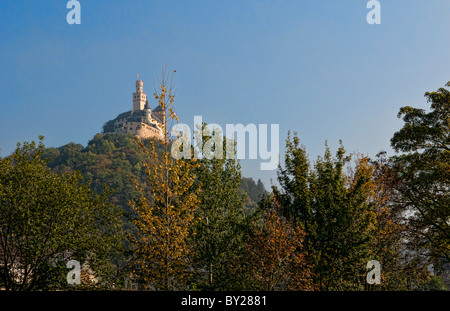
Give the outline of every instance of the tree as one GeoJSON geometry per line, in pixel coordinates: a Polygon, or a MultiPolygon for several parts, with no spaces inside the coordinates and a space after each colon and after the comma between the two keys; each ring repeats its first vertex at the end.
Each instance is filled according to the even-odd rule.
{"type": "Polygon", "coordinates": [[[370,244],[370,258],[379,262],[382,266],[381,283],[374,285],[366,284],[366,290],[408,290],[415,289],[421,284],[427,280],[429,273],[423,259],[407,241],[407,219],[400,199],[400,195],[396,189],[396,183],[398,182],[395,177],[396,172],[391,162],[386,156],[386,152],[380,152],[375,159],[359,156],[357,160],[357,166],[367,172],[367,176],[371,179],[369,195],[369,200],[373,205],[374,218],[372,220],[370,225],[372,238],[370,244]]]}
{"type": "Polygon", "coordinates": [[[260,179],[258,179],[257,183],[251,178],[244,177],[241,179],[240,192],[247,197],[244,206],[247,214],[251,214],[255,211],[257,207],[259,202],[263,200],[268,194],[268,193],[260,179]]]}
{"type": "Polygon", "coordinates": [[[345,149],[341,146],[337,151],[336,158],[332,158],[330,151],[327,146],[323,158],[319,157],[312,169],[302,146],[296,134],[292,139],[289,134],[286,142],[285,167],[279,167],[278,178],[283,192],[274,192],[283,209],[284,215],[291,215],[298,221],[305,233],[304,242],[305,251],[308,255],[308,261],[312,263],[315,282],[321,290],[362,289],[364,284],[365,266],[369,258],[371,237],[370,225],[374,216],[373,211],[373,204],[368,201],[371,181],[367,171],[363,166],[357,167],[353,176],[346,176],[343,170],[352,157],[345,156],[345,149]]]}
{"type": "Polygon", "coordinates": [[[121,227],[120,214],[108,201],[107,194],[98,195],[91,191],[88,185],[81,183],[82,177],[79,172],[60,174],[52,173],[41,158],[44,149],[41,136],[37,148],[35,142],[19,144],[12,156],[0,160],[0,279],[7,290],[67,289],[66,276],[68,272],[65,266],[70,259],[78,260],[81,264],[88,265],[102,284],[108,286],[108,276],[114,268],[111,262],[114,251],[120,248],[121,227]]]}
{"type": "Polygon", "coordinates": [[[373,208],[375,216],[373,220],[372,229],[372,238],[370,248],[371,258],[378,261],[382,265],[381,284],[373,285],[366,284],[366,289],[371,290],[405,290],[407,281],[411,279],[410,272],[415,271],[417,267],[413,267],[413,261],[409,261],[405,260],[407,255],[411,254],[406,248],[404,243],[406,224],[402,209],[398,203],[398,194],[395,190],[395,173],[388,160],[385,152],[381,152],[372,160],[365,157],[359,157],[358,162],[371,172],[372,186],[372,190],[370,193],[370,201],[374,203],[373,208]]]}
{"type": "Polygon", "coordinates": [[[268,194],[266,190],[265,189],[264,185],[261,180],[262,179],[258,179],[256,187],[257,193],[257,199],[258,203],[260,201],[268,194]]]}
{"type": "Polygon", "coordinates": [[[303,243],[304,233],[299,224],[292,219],[287,218],[283,215],[275,196],[272,196],[262,203],[262,218],[255,218],[253,225],[253,229],[247,242],[248,259],[251,263],[250,269],[254,280],[255,289],[268,290],[311,290],[315,289],[312,273],[312,266],[307,262],[307,257],[304,251],[303,243]]]}
{"type": "MultiPolygon", "coordinates": [[[[428,102],[431,102],[431,112],[426,112],[425,110],[407,106],[400,109],[398,117],[403,119],[405,125],[392,136],[391,143],[396,152],[402,153],[392,158],[397,173],[396,177],[398,181],[396,189],[400,194],[405,211],[409,212],[409,242],[417,241],[418,249],[434,263],[436,269],[450,260],[450,160],[450,91],[444,88],[440,88],[435,92],[428,92],[424,94],[428,102]]],[[[450,87],[450,82],[445,86],[450,87]]]]}
{"type": "Polygon", "coordinates": [[[252,178],[242,177],[241,182],[240,189],[247,194],[247,195],[251,200],[253,202],[257,203],[261,201],[268,193],[265,188],[264,185],[260,179],[255,183],[255,182],[252,178]]]}
{"type": "MultiPolygon", "coordinates": [[[[230,272],[231,261],[235,261],[243,250],[243,240],[246,217],[244,211],[244,204],[245,196],[241,195],[239,190],[241,181],[240,165],[235,158],[228,159],[224,158],[204,157],[199,160],[199,166],[195,171],[200,190],[198,197],[199,201],[199,207],[195,213],[198,220],[194,228],[195,232],[194,238],[195,254],[195,259],[198,271],[207,271],[207,282],[209,290],[230,288],[230,278],[239,277],[230,272]]],[[[218,133],[211,134],[204,123],[202,128],[196,129],[202,132],[202,141],[206,143],[216,135],[222,136],[218,133]]],[[[226,138],[223,138],[223,144],[217,144],[213,148],[221,148],[226,145],[226,138]]],[[[203,150],[204,153],[212,150],[203,150]]]]}
{"type": "MultiPolygon", "coordinates": [[[[163,152],[159,155],[156,150],[155,145],[152,141],[147,149],[141,142],[141,147],[149,155],[149,160],[145,165],[150,190],[144,192],[142,188],[136,184],[141,192],[140,198],[135,202],[130,202],[137,213],[137,217],[134,222],[138,230],[132,239],[137,257],[136,262],[140,265],[140,269],[134,272],[142,281],[158,290],[167,290],[184,289],[191,274],[191,260],[192,250],[189,244],[191,229],[195,222],[194,213],[198,206],[198,187],[194,186],[195,178],[194,171],[198,165],[194,160],[176,159],[171,156],[169,134],[166,122],[164,122],[164,131],[163,152]]],[[[164,73],[159,92],[155,93],[155,97],[164,112],[168,112],[171,120],[179,120],[172,108],[174,101],[172,86],[166,88],[167,78],[164,73]]]]}

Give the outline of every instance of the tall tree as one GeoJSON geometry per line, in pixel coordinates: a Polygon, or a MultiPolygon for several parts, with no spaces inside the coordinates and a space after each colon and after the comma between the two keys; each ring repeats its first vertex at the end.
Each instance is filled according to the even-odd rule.
{"type": "Polygon", "coordinates": [[[82,175],[77,172],[61,174],[52,173],[41,158],[44,148],[41,135],[38,147],[35,142],[19,144],[12,156],[0,160],[0,279],[7,290],[61,289],[67,287],[66,276],[68,272],[66,265],[69,260],[73,259],[89,265],[98,279],[102,278],[103,285],[108,285],[108,276],[112,271],[111,258],[120,245],[121,227],[120,215],[113,205],[109,203],[106,194],[96,195],[87,185],[82,183],[82,175]]]}
{"type": "Polygon", "coordinates": [[[338,150],[334,159],[327,146],[324,157],[319,157],[312,169],[310,165],[304,148],[300,146],[300,141],[296,135],[291,138],[289,134],[286,144],[285,167],[278,170],[279,180],[282,190],[278,195],[278,199],[284,208],[284,213],[290,214],[296,217],[305,232],[304,245],[310,261],[314,264],[315,283],[323,290],[363,289],[365,267],[370,253],[369,248],[371,237],[369,224],[374,216],[369,198],[369,186],[371,181],[365,170],[359,168],[355,171],[354,176],[345,176],[344,168],[350,160],[342,146],[338,150]]]}
{"type": "Polygon", "coordinates": [[[257,199],[258,203],[260,201],[268,194],[265,188],[263,183],[262,183],[261,179],[258,179],[256,187],[257,193],[257,199]]]}
{"type": "MultiPolygon", "coordinates": [[[[201,189],[198,197],[200,202],[199,207],[196,212],[196,216],[199,220],[195,226],[194,240],[197,268],[201,271],[207,271],[207,282],[209,290],[230,288],[230,277],[238,277],[231,274],[230,267],[231,261],[236,259],[243,250],[243,241],[245,222],[244,203],[245,197],[241,195],[239,189],[241,181],[240,165],[235,158],[216,157],[205,155],[199,162],[199,166],[196,170],[197,181],[201,189]]],[[[221,137],[221,133],[214,133],[209,131],[205,124],[200,128],[196,129],[202,133],[195,136],[203,135],[202,142],[209,146],[214,145],[214,149],[226,150],[222,147],[226,145],[226,138],[222,139],[224,143],[210,144],[214,137],[221,137]]],[[[204,154],[213,150],[203,150],[204,154]]]]}
{"type": "MultiPolygon", "coordinates": [[[[137,217],[134,221],[138,230],[132,239],[134,244],[140,269],[135,272],[142,281],[158,290],[167,290],[184,289],[191,274],[190,269],[192,265],[191,259],[192,251],[189,244],[191,229],[195,222],[194,213],[198,205],[198,200],[197,196],[198,188],[194,183],[196,177],[194,171],[197,166],[196,160],[175,159],[171,154],[167,120],[164,124],[164,137],[162,154],[158,154],[152,141],[148,149],[141,143],[142,148],[147,152],[150,160],[145,164],[147,175],[147,181],[150,187],[148,192],[143,191],[139,201],[131,203],[137,213],[137,217]]],[[[161,107],[169,116],[169,120],[179,120],[173,109],[174,99],[172,84],[168,85],[167,76],[164,72],[159,92],[155,93],[155,98],[161,107]]]]}
{"type": "MultiPolygon", "coordinates": [[[[396,169],[398,181],[397,189],[400,193],[404,207],[411,215],[409,219],[410,227],[410,241],[418,239],[420,248],[431,260],[437,269],[443,263],[450,261],[450,130],[450,91],[445,88],[441,88],[434,92],[426,92],[425,96],[431,104],[431,112],[426,112],[425,110],[408,106],[400,109],[398,117],[403,119],[404,125],[399,131],[394,134],[391,140],[391,145],[399,154],[392,159],[396,169]]],[[[446,86],[450,88],[450,81],[446,86]]]]}
{"type": "Polygon", "coordinates": [[[371,226],[373,239],[372,238],[370,250],[372,259],[379,261],[382,267],[381,280],[381,284],[375,285],[366,284],[366,289],[371,290],[410,290],[417,289],[425,284],[430,276],[426,262],[421,254],[417,252],[414,244],[408,241],[408,221],[401,198],[400,193],[396,190],[398,182],[395,169],[385,152],[380,152],[375,159],[369,159],[361,156],[358,160],[366,169],[371,171],[373,182],[370,197],[370,201],[374,203],[374,210],[375,216],[371,226]]]}
{"type": "Polygon", "coordinates": [[[282,211],[276,197],[272,195],[262,202],[260,207],[262,213],[262,217],[255,217],[253,223],[253,227],[246,244],[248,252],[249,268],[254,279],[251,289],[270,290],[313,290],[315,289],[311,266],[307,259],[303,245],[304,233],[299,224],[291,217],[283,215],[282,211]]]}

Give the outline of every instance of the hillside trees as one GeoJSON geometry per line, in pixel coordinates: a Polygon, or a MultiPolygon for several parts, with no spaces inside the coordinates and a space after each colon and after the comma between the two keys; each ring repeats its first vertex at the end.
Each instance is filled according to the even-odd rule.
{"type": "MultiPolygon", "coordinates": [[[[164,149],[159,139],[144,139],[140,142],[146,146],[143,150],[131,135],[107,133],[109,134],[96,134],[88,143],[86,148],[79,144],[70,143],[58,148],[46,148],[43,152],[43,158],[48,159],[48,166],[56,173],[72,172],[77,170],[81,172],[86,183],[90,180],[90,187],[100,195],[105,185],[112,190],[110,197],[112,203],[123,209],[126,231],[132,230],[133,225],[130,220],[134,213],[127,202],[139,198],[139,193],[133,181],[137,181],[141,187],[147,187],[145,164],[149,159],[144,149],[150,149],[150,142],[152,141],[159,155],[164,149]]],[[[246,199],[250,207],[257,207],[254,194],[260,191],[267,192],[260,181],[256,182],[251,178],[242,177],[240,192],[246,199]],[[247,191],[249,184],[255,185],[254,189],[247,191]]]]}
{"type": "Polygon", "coordinates": [[[257,207],[258,203],[264,198],[268,195],[268,193],[263,184],[261,180],[259,178],[256,183],[252,178],[243,177],[241,181],[240,189],[241,191],[242,192],[247,194],[247,199],[245,204],[247,208],[253,208],[257,207]]]}
{"type": "MultiPolygon", "coordinates": [[[[59,173],[70,172],[78,170],[82,173],[85,182],[90,181],[90,185],[93,190],[98,193],[102,192],[105,184],[112,190],[111,202],[121,207],[128,217],[131,211],[127,203],[128,200],[137,198],[138,193],[133,183],[134,178],[144,187],[145,175],[145,171],[143,164],[146,159],[145,153],[131,135],[121,134],[96,134],[88,143],[86,147],[78,144],[70,143],[64,146],[57,148],[48,148],[43,151],[43,158],[48,158],[48,165],[54,172],[59,173]]],[[[155,146],[159,153],[161,148],[160,144],[156,141],[155,146]]],[[[143,141],[145,146],[149,146],[150,140],[143,141]]]]}

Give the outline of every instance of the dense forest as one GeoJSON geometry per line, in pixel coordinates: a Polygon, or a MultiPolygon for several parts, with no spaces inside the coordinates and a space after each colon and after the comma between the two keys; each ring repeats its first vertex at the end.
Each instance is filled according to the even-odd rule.
{"type": "MultiPolygon", "coordinates": [[[[48,162],[47,166],[55,173],[61,174],[76,171],[81,172],[84,182],[90,185],[93,191],[99,194],[103,192],[105,186],[112,191],[110,195],[110,201],[123,209],[125,216],[131,212],[129,201],[137,198],[139,194],[133,181],[138,180],[144,185],[146,173],[144,164],[148,160],[145,152],[131,135],[110,133],[104,134],[98,133],[88,143],[86,147],[80,144],[70,143],[58,148],[45,148],[42,158],[48,162]]],[[[242,177],[239,189],[240,194],[245,198],[245,206],[250,213],[268,193],[261,180],[255,182],[252,178],[242,177]]],[[[158,150],[162,150],[162,143],[157,140],[151,139],[158,150]]],[[[150,139],[142,141],[149,147],[150,139]]]]}
{"type": "MultiPolygon", "coordinates": [[[[138,199],[140,193],[136,185],[137,181],[141,187],[146,187],[146,172],[145,165],[149,157],[133,136],[124,134],[98,134],[84,147],[79,144],[70,143],[58,148],[44,148],[42,157],[46,162],[51,171],[58,174],[68,173],[79,171],[83,177],[83,183],[89,185],[94,192],[100,195],[108,188],[109,202],[115,204],[119,210],[123,211],[122,216],[124,231],[128,233],[134,231],[135,227],[132,221],[133,213],[130,202],[138,199]]],[[[243,201],[243,211],[250,216],[256,209],[259,203],[268,193],[260,179],[256,183],[252,178],[242,177],[238,186],[235,190],[243,201]]],[[[152,143],[160,154],[163,147],[162,142],[154,139],[147,139],[140,142],[148,148],[152,143]]]]}
{"type": "MultiPolygon", "coordinates": [[[[313,290],[321,291],[350,290],[447,290],[449,285],[450,237],[450,91],[444,87],[424,95],[430,106],[429,111],[412,107],[402,107],[397,115],[405,124],[392,136],[391,145],[397,153],[389,158],[384,151],[372,158],[359,154],[347,154],[343,144],[334,152],[325,144],[323,155],[314,160],[307,158],[307,152],[296,133],[288,133],[284,155],[277,172],[279,185],[267,190],[261,182],[241,176],[240,162],[233,158],[176,159],[170,155],[172,141],[167,133],[165,140],[141,140],[123,134],[97,134],[86,146],[70,143],[59,148],[45,148],[42,136],[38,142],[19,143],[13,154],[0,159],[0,287],[7,290],[106,290],[313,290]],[[80,263],[80,282],[69,282],[68,268],[80,263]],[[375,261],[380,264],[378,275],[374,279],[370,264],[375,261]]],[[[174,97],[163,81],[155,98],[172,119],[178,119],[173,110],[174,97]]],[[[203,142],[212,137],[203,131],[203,142]]]]}

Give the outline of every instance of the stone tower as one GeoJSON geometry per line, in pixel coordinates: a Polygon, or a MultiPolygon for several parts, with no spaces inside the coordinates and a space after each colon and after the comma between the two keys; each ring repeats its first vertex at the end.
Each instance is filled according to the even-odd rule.
{"type": "Polygon", "coordinates": [[[143,91],[143,81],[141,80],[137,80],[136,83],[136,91],[137,92],[133,93],[133,111],[139,111],[144,109],[147,99],[146,95],[143,91]]]}

